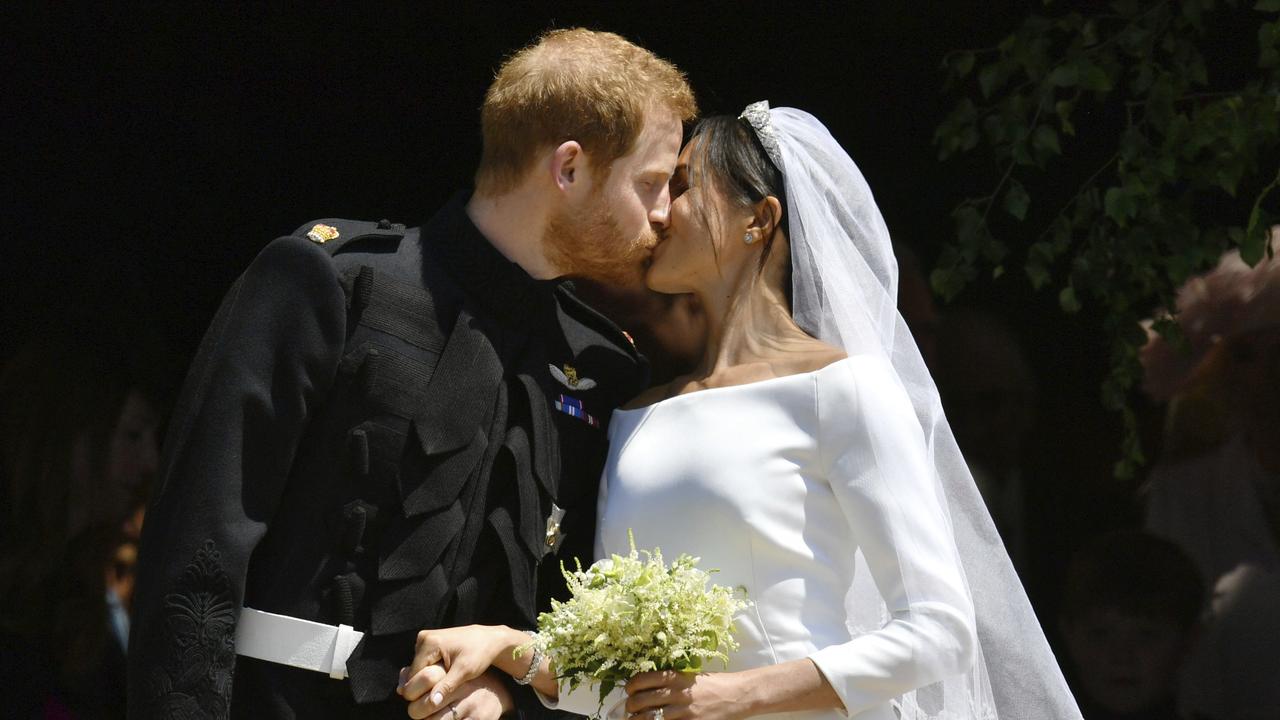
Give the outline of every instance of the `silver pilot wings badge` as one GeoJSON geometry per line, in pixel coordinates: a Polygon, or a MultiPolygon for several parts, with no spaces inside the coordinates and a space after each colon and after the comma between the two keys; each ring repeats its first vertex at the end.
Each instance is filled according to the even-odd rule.
{"type": "Polygon", "coordinates": [[[553,377],[568,389],[584,391],[595,388],[597,384],[595,380],[583,377],[579,377],[577,370],[572,365],[564,364],[563,369],[552,364],[549,369],[553,377]]]}

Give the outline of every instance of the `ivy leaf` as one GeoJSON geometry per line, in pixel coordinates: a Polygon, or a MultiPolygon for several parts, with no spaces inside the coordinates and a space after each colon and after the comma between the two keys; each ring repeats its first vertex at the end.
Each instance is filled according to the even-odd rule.
{"type": "Polygon", "coordinates": [[[1077,313],[1081,308],[1081,304],[1077,297],[1073,286],[1068,285],[1059,292],[1059,303],[1064,312],[1071,314],[1077,313]]]}
{"type": "Polygon", "coordinates": [[[1112,187],[1107,190],[1104,197],[1105,214],[1122,227],[1126,225],[1128,220],[1136,211],[1136,206],[1133,200],[1124,188],[1118,187],[1112,187]]]}
{"type": "Polygon", "coordinates": [[[1056,87],[1072,87],[1076,85],[1079,77],[1076,65],[1064,64],[1057,67],[1049,74],[1048,79],[1049,84],[1056,87]]]}
{"type": "Polygon", "coordinates": [[[966,281],[961,273],[954,268],[946,268],[940,267],[934,269],[930,275],[930,284],[934,292],[946,300],[949,301],[958,295],[965,285],[966,281]]]}
{"type": "Polygon", "coordinates": [[[956,56],[953,62],[953,69],[957,77],[965,77],[972,69],[975,62],[975,55],[971,52],[963,52],[956,56]]]}
{"type": "Polygon", "coordinates": [[[1241,235],[1238,241],[1241,259],[1252,267],[1262,260],[1267,251],[1268,223],[1262,222],[1262,210],[1256,206],[1250,214],[1249,223],[1245,231],[1241,235]]]}
{"type": "Polygon", "coordinates": [[[1030,197],[1026,191],[1024,186],[1019,181],[1011,179],[1009,187],[1004,196],[1003,203],[1004,209],[1012,216],[1020,221],[1025,219],[1026,213],[1030,203],[1030,197]]]}
{"type": "Polygon", "coordinates": [[[1109,75],[1100,67],[1092,63],[1086,61],[1081,63],[1082,67],[1078,70],[1079,74],[1080,85],[1083,89],[1103,93],[1110,91],[1112,87],[1112,81],[1109,75]]]}
{"type": "MultiPolygon", "coordinates": [[[[1280,21],[1269,23],[1263,23],[1260,27],[1258,33],[1258,39],[1260,51],[1258,65],[1263,68],[1270,68],[1280,64],[1280,21]]],[[[1280,0],[1276,0],[1279,4],[1280,0]]]]}
{"type": "Polygon", "coordinates": [[[1035,130],[1033,134],[1032,141],[1033,146],[1039,155],[1043,156],[1054,155],[1061,155],[1061,150],[1057,133],[1050,125],[1040,125],[1035,130]]]}
{"type": "Polygon", "coordinates": [[[1029,258],[1025,267],[1026,273],[1034,289],[1038,290],[1045,286],[1050,280],[1050,274],[1048,268],[1041,262],[1034,258],[1029,258]]]}
{"type": "Polygon", "coordinates": [[[978,80],[984,98],[990,98],[997,86],[1002,82],[1001,73],[1001,67],[997,62],[984,67],[979,73],[978,80]]]}
{"type": "Polygon", "coordinates": [[[1074,136],[1075,132],[1074,126],[1070,121],[1070,117],[1074,109],[1074,102],[1063,100],[1055,102],[1055,112],[1060,119],[1061,127],[1063,133],[1070,136],[1074,136]]]}

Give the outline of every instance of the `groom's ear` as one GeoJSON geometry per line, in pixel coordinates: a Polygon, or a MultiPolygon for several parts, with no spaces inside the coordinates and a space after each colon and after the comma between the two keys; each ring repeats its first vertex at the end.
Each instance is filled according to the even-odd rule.
{"type": "Polygon", "coordinates": [[[570,140],[562,143],[555,148],[551,156],[550,170],[556,186],[563,192],[569,193],[574,191],[576,186],[585,185],[585,157],[581,145],[576,141],[570,140]]]}

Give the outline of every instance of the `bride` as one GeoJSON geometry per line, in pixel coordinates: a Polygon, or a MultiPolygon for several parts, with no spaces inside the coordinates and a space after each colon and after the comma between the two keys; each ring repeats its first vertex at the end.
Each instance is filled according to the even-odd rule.
{"type": "MultiPolygon", "coordinates": [[[[627,552],[629,528],[640,546],[700,556],[720,584],[744,587],[753,605],[737,619],[739,647],[726,672],[640,674],[604,701],[608,716],[661,720],[716,720],[782,713],[798,718],[1076,719],[1080,716],[944,419],[937,391],[895,306],[897,273],[888,232],[862,174],[821,123],[805,112],[755,103],[737,117],[706,118],[694,131],[671,181],[671,218],[645,280],[654,291],[695,294],[707,315],[706,351],[696,371],[648,391],[611,418],[609,455],[600,490],[596,556],[627,552]]],[[[494,666],[538,690],[548,707],[594,715],[600,703],[594,687],[561,694],[546,660],[511,657],[528,635],[507,627],[474,626],[424,632],[402,691],[413,717],[466,720],[468,711],[453,704],[448,690],[494,666]]]]}

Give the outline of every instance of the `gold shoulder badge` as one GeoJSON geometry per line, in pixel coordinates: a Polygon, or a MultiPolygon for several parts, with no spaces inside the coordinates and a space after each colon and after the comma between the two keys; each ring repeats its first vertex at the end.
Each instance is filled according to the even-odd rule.
{"type": "Polygon", "coordinates": [[[337,239],[339,236],[339,232],[335,227],[323,224],[316,224],[306,235],[307,238],[318,244],[322,244],[328,241],[337,239]]]}

